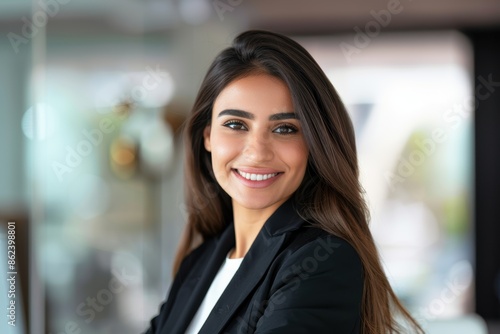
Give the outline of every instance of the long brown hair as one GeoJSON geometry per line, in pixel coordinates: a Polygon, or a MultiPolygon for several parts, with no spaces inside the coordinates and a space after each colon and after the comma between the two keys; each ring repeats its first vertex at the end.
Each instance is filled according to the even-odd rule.
{"type": "Polygon", "coordinates": [[[203,146],[203,130],[210,123],[213,104],[220,92],[232,81],[243,76],[258,73],[264,73],[277,77],[287,84],[291,94],[295,112],[298,116],[309,151],[308,164],[305,177],[300,186],[293,196],[300,215],[322,229],[346,240],[355,248],[361,259],[364,270],[364,287],[362,305],[362,333],[401,333],[401,328],[395,319],[394,313],[401,315],[418,333],[423,331],[398,300],[390,285],[382,268],[378,253],[368,226],[368,212],[363,196],[363,190],[358,180],[358,170],[354,131],[346,109],[330,81],[309,53],[295,41],[275,33],[254,30],[245,32],[236,37],[231,47],[222,51],[211,65],[202,83],[185,131],[186,160],[186,207],[188,218],[186,229],[177,252],[174,267],[174,274],[184,257],[202,241],[219,233],[232,218],[232,208],[230,198],[217,183],[213,173],[210,156],[203,146]]]}

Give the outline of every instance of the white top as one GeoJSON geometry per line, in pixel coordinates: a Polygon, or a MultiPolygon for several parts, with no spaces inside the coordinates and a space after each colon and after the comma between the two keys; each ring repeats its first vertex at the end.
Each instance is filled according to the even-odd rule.
{"type": "Polygon", "coordinates": [[[243,259],[244,258],[230,259],[228,255],[215,277],[202,302],[197,312],[193,318],[185,333],[186,334],[197,334],[202,327],[216,303],[231,280],[238,269],[243,259]]]}

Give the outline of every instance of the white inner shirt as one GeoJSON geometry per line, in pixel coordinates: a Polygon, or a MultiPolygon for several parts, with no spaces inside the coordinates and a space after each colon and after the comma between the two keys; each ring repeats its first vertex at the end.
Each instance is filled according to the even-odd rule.
{"type": "Polygon", "coordinates": [[[200,330],[220,297],[238,269],[243,259],[244,258],[230,259],[228,254],[224,262],[216,275],[199,308],[192,320],[185,333],[188,334],[197,334],[200,330]]]}

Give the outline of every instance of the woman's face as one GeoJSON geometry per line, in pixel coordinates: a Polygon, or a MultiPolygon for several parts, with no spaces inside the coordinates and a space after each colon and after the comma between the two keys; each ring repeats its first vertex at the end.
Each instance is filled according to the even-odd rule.
{"type": "Polygon", "coordinates": [[[308,150],[303,135],[300,121],[296,118],[289,90],[285,83],[274,77],[264,74],[257,74],[236,79],[225,87],[214,102],[211,123],[204,131],[204,146],[211,153],[213,170],[217,181],[232,199],[234,210],[238,206],[254,210],[267,210],[273,212],[296,191],[304,177],[308,158],[308,150]]]}

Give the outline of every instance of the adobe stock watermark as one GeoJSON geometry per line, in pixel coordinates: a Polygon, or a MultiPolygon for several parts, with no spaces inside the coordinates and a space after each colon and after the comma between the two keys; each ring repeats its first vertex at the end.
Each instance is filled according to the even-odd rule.
{"type": "MultiPolygon", "coordinates": [[[[89,296],[83,301],[76,306],[75,313],[82,319],[84,323],[88,325],[96,318],[97,314],[101,312],[114,301],[116,295],[121,294],[130,284],[134,284],[138,282],[140,278],[137,273],[133,274],[124,268],[119,271],[113,268],[112,273],[113,276],[106,287],[96,292],[95,296],[89,296]]],[[[76,321],[68,320],[65,324],[63,330],[59,331],[54,334],[82,334],[82,326],[76,321]]]]}
{"type": "Polygon", "coordinates": [[[487,78],[480,76],[477,78],[480,83],[475,86],[475,95],[468,96],[463,99],[461,103],[457,103],[443,113],[443,119],[445,122],[445,127],[438,127],[432,130],[430,137],[423,140],[414,142],[417,148],[411,151],[407,156],[400,159],[394,172],[385,172],[384,177],[391,190],[395,190],[398,185],[404,182],[416,172],[417,168],[423,165],[436,151],[438,146],[446,142],[449,138],[449,132],[456,128],[466,119],[470,117],[471,113],[477,109],[481,101],[488,99],[500,86],[500,81],[494,81],[490,73],[487,78]]]}
{"type": "Polygon", "coordinates": [[[55,17],[60,11],[62,5],[66,5],[73,0],[39,0],[38,3],[39,10],[33,11],[31,20],[25,16],[20,19],[23,23],[20,34],[13,32],[8,32],[7,37],[15,53],[19,53],[21,46],[29,43],[39,32],[42,28],[46,26],[50,18],[55,17]]]}
{"type": "Polygon", "coordinates": [[[150,66],[146,66],[146,70],[147,74],[142,77],[140,84],[136,84],[125,93],[123,97],[127,99],[130,103],[138,104],[146,98],[148,93],[153,91],[160,87],[160,85],[166,80],[170,80],[172,79],[169,73],[161,68],[159,64],[154,68],[150,66]]]}
{"type": "Polygon", "coordinates": [[[243,2],[243,0],[214,0],[212,3],[214,8],[221,22],[222,21],[224,20],[224,13],[229,12],[233,12],[236,7],[240,6],[243,2]]]}
{"type": "Polygon", "coordinates": [[[66,153],[64,161],[61,162],[52,160],[51,167],[60,183],[66,174],[70,173],[75,169],[80,166],[84,158],[88,156],[93,152],[94,148],[100,145],[103,141],[104,136],[113,132],[117,128],[110,116],[100,120],[98,128],[90,130],[85,129],[81,132],[83,137],[77,144],[72,147],[68,145],[65,146],[66,153]]]}
{"type": "MultiPolygon", "coordinates": [[[[400,0],[389,0],[387,3],[386,9],[382,9],[378,11],[372,10],[370,12],[371,17],[374,19],[369,21],[365,24],[363,31],[358,25],[353,28],[355,35],[352,43],[341,42],[339,46],[346,60],[350,63],[352,60],[353,55],[361,53],[361,51],[369,46],[374,38],[380,35],[381,31],[391,23],[393,16],[401,13],[404,8],[400,0]]],[[[406,0],[411,2],[413,0],[406,0]]]]}
{"type": "MultiPolygon", "coordinates": [[[[330,234],[326,239],[320,238],[317,239],[317,245],[314,249],[312,255],[304,258],[301,262],[293,265],[282,275],[281,282],[285,285],[290,285],[290,291],[296,291],[302,283],[318,270],[320,263],[325,261],[335,254],[335,251],[342,245],[336,241],[330,234]]],[[[251,332],[262,318],[267,318],[271,317],[277,307],[285,302],[287,297],[280,289],[268,300],[264,300],[260,302],[254,301],[249,321],[238,316],[238,333],[246,333],[251,332]]]]}
{"type": "Polygon", "coordinates": [[[473,271],[471,265],[466,261],[462,261],[455,265],[452,269],[455,273],[451,274],[437,296],[430,301],[426,306],[419,309],[414,316],[424,330],[429,321],[441,318],[446,315],[447,308],[454,303],[466,293],[470,286],[472,281],[473,271]]]}
{"type": "MultiPolygon", "coordinates": [[[[81,132],[83,138],[78,141],[74,146],[66,145],[65,148],[66,153],[63,161],[52,161],[51,167],[60,183],[64,180],[64,176],[80,166],[85,158],[92,154],[95,148],[99,146],[103,141],[104,137],[114,132],[117,126],[113,121],[114,116],[108,116],[99,121],[98,127],[90,130],[84,128],[81,132]]],[[[144,99],[148,91],[152,91],[158,88],[161,82],[167,78],[170,78],[169,74],[157,65],[155,70],[149,66],[146,67],[147,73],[143,78],[141,83],[132,87],[129,91],[128,97],[134,102],[137,103],[144,99]]],[[[123,115],[117,118],[120,120],[126,115],[123,115]]]]}

